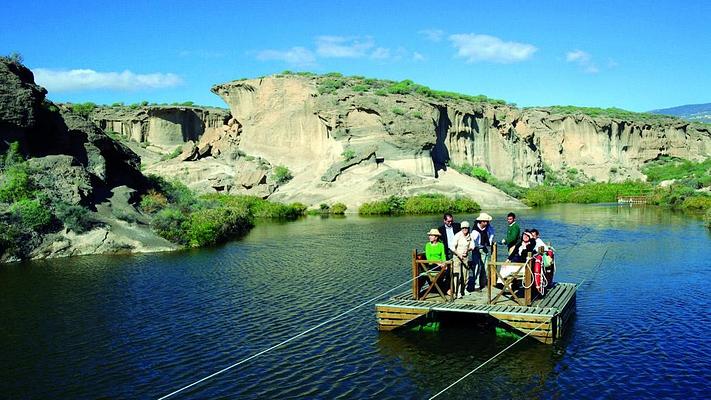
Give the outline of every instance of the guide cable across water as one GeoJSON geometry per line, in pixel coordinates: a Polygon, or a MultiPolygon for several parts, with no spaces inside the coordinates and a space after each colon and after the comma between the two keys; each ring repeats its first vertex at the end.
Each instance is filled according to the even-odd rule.
{"type": "Polygon", "coordinates": [[[427,275],[424,272],[419,275],[390,289],[385,292],[366,301],[361,303],[356,306],[310,328],[300,333],[270,347],[231,365],[213,373],[168,394],[158,398],[158,400],[163,400],[201,383],[209,379],[221,374],[246,362],[284,345],[315,330],[348,314],[384,296],[405,285],[409,284],[416,279],[427,275]]]}
{"type": "MultiPolygon", "coordinates": [[[[544,321],[514,342],[466,374],[428,399],[431,400],[446,392],[448,390],[463,380],[477,371],[485,365],[493,360],[518,343],[538,329],[546,323],[546,321],[544,321]]],[[[580,287],[585,281],[599,270],[607,254],[608,249],[606,249],[596,267],[580,282],[576,285],[576,289],[580,287]]]]}

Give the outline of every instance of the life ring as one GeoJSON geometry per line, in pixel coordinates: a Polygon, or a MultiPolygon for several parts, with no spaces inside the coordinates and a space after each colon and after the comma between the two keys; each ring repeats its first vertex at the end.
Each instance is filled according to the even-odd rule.
{"type": "Polygon", "coordinates": [[[543,295],[545,290],[543,283],[542,270],[542,257],[539,255],[534,258],[534,265],[533,270],[535,286],[538,291],[543,295]]]}

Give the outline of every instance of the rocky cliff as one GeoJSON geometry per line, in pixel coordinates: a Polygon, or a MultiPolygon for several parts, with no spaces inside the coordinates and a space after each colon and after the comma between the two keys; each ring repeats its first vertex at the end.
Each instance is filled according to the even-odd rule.
{"type": "Polygon", "coordinates": [[[128,145],[141,156],[146,172],[178,178],[199,191],[253,194],[283,201],[300,201],[310,205],[343,201],[353,210],[360,203],[393,194],[406,195],[429,192],[469,195],[486,207],[516,207],[522,204],[489,185],[454,171],[452,166],[469,164],[486,170],[498,179],[527,187],[542,183],[546,175],[574,171],[586,179],[601,181],[644,179],[641,169],[645,162],[667,155],[699,161],[711,156],[711,136],[708,126],[670,118],[649,118],[642,114],[627,113],[632,117],[594,117],[581,113],[539,108],[520,109],[500,102],[449,93],[436,92],[408,81],[398,83],[357,77],[298,75],[290,74],[230,82],[214,86],[212,90],[226,102],[230,111],[189,107],[102,108],[94,111],[90,117],[101,127],[133,140],[128,145]],[[287,183],[278,182],[273,173],[277,165],[287,166],[295,177],[287,183]]]}
{"type": "Polygon", "coordinates": [[[545,174],[575,169],[591,179],[609,181],[644,178],[640,171],[645,162],[667,155],[699,161],[711,156],[711,136],[708,126],[675,119],[657,118],[652,120],[593,117],[578,113],[565,114],[545,109],[521,109],[493,102],[476,101],[452,94],[440,94],[410,83],[398,83],[356,78],[287,75],[236,81],[214,86],[213,91],[225,100],[241,129],[241,146],[247,153],[259,155],[275,163],[287,165],[296,172],[294,181],[275,192],[276,198],[295,199],[309,191],[322,193],[326,197],[350,200],[370,198],[390,192],[409,194],[424,190],[443,191],[472,195],[486,206],[509,206],[513,203],[503,196],[451,171],[448,165],[470,164],[484,168],[497,178],[525,186],[542,183],[545,174]],[[344,160],[344,154],[351,156],[351,160],[344,160]]]}
{"type": "Polygon", "coordinates": [[[45,99],[46,91],[34,83],[32,72],[17,62],[0,58],[0,154],[11,153],[10,143],[16,143],[22,158],[28,159],[25,165],[17,160],[0,165],[0,187],[4,190],[0,203],[0,261],[22,258],[38,258],[109,252],[150,251],[174,249],[174,245],[151,233],[147,226],[133,223],[141,218],[132,205],[150,184],[140,171],[140,158],[123,144],[110,138],[98,127],[80,116],[60,112],[58,107],[45,99]],[[53,217],[62,213],[70,219],[77,219],[78,215],[88,211],[93,222],[91,228],[77,232],[60,221],[45,220],[50,214],[42,212],[42,208],[50,209],[53,217]]]}

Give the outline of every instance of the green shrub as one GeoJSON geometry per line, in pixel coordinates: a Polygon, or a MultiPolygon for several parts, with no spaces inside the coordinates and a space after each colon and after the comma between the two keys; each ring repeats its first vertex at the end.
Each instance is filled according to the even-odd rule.
{"type": "Polygon", "coordinates": [[[0,56],[3,60],[9,63],[22,64],[23,62],[23,57],[20,53],[16,52],[12,52],[6,56],[0,56]]]}
{"type": "Polygon", "coordinates": [[[383,200],[380,201],[368,202],[362,204],[359,208],[358,212],[362,215],[387,215],[392,214],[391,210],[387,202],[383,200]]]}
{"type": "Polygon", "coordinates": [[[307,207],[300,203],[293,203],[288,205],[281,203],[268,201],[256,196],[240,195],[211,194],[201,196],[201,199],[210,202],[216,203],[223,207],[246,207],[253,216],[259,218],[295,219],[304,214],[307,207]]]}
{"type": "Polygon", "coordinates": [[[638,195],[650,193],[651,186],[645,183],[639,182],[626,182],[624,183],[595,183],[587,184],[575,187],[565,186],[554,186],[542,185],[527,190],[524,199],[525,203],[531,206],[537,206],[556,203],[598,203],[613,202],[617,201],[617,196],[621,196],[638,195]]]}
{"type": "Polygon", "coordinates": [[[347,206],[343,203],[338,202],[333,204],[330,208],[330,213],[338,215],[343,215],[347,209],[347,206]]]}
{"type": "Polygon", "coordinates": [[[0,172],[5,169],[13,166],[22,164],[25,160],[20,150],[19,142],[11,142],[6,151],[4,155],[0,155],[0,172]]]}
{"type": "Polygon", "coordinates": [[[187,240],[183,224],[186,220],[186,216],[177,208],[170,207],[159,211],[153,218],[151,222],[152,229],[160,236],[172,242],[180,244],[186,244],[187,240]]]}
{"type": "Polygon", "coordinates": [[[355,92],[366,92],[369,88],[369,86],[362,84],[357,84],[353,86],[352,89],[355,92]]]}
{"type": "Polygon", "coordinates": [[[485,169],[481,167],[473,167],[471,171],[471,176],[472,176],[478,179],[483,182],[488,182],[491,178],[492,177],[490,173],[485,169]]]}
{"type": "Polygon", "coordinates": [[[62,222],[66,227],[79,234],[83,233],[90,230],[96,222],[91,216],[88,209],[78,205],[69,204],[64,202],[60,202],[54,205],[54,214],[58,220],[62,222]]]}
{"type": "Polygon", "coordinates": [[[22,226],[34,231],[40,231],[49,226],[52,221],[52,215],[48,207],[38,199],[21,199],[11,205],[10,210],[13,215],[18,219],[22,226]]]}
{"type": "Polygon", "coordinates": [[[20,164],[18,165],[13,165],[5,169],[4,173],[0,176],[0,201],[8,203],[13,203],[25,199],[29,199],[34,197],[34,190],[30,176],[29,170],[25,164],[20,164]]]}
{"type": "Polygon", "coordinates": [[[448,197],[442,194],[422,194],[406,199],[404,206],[404,213],[409,214],[441,214],[447,212],[474,212],[480,210],[480,206],[473,199],[462,197],[458,197],[454,199],[448,197]]]}
{"type": "Polygon", "coordinates": [[[663,157],[658,160],[647,164],[643,166],[642,171],[647,177],[648,181],[655,184],[665,180],[695,179],[694,186],[701,182],[701,186],[708,186],[709,178],[711,175],[711,157],[702,162],[695,162],[677,158],[667,157],[663,157]]]}
{"type": "Polygon", "coordinates": [[[155,213],[165,208],[168,204],[168,200],[165,195],[153,189],[149,189],[149,191],[141,198],[140,207],[144,212],[151,213],[155,213]]]}
{"type": "Polygon", "coordinates": [[[418,111],[416,111],[412,113],[412,115],[413,117],[418,119],[422,119],[423,117],[422,113],[418,111]]]}
{"type": "Polygon", "coordinates": [[[176,158],[177,157],[182,153],[182,146],[177,146],[172,152],[168,154],[166,154],[161,157],[161,161],[164,161],[176,158]]]}
{"type": "Polygon", "coordinates": [[[633,121],[650,121],[679,120],[679,118],[656,114],[648,113],[643,113],[633,112],[617,108],[577,107],[579,106],[552,106],[547,108],[556,113],[569,115],[580,114],[587,115],[593,117],[603,117],[621,119],[633,121]]]}
{"type": "Polygon", "coordinates": [[[404,212],[406,198],[393,195],[383,200],[371,202],[366,202],[359,207],[359,214],[368,215],[387,215],[400,214],[404,212]]]}
{"type": "Polygon", "coordinates": [[[708,229],[711,229],[711,208],[707,209],[704,215],[704,220],[706,225],[708,229]]]}
{"type": "Polygon", "coordinates": [[[183,224],[187,235],[187,244],[192,247],[197,247],[216,244],[230,238],[248,231],[254,225],[247,209],[243,207],[221,207],[219,208],[198,210],[190,215],[188,220],[183,224]]]}
{"type": "Polygon", "coordinates": [[[383,215],[408,214],[441,214],[447,212],[476,212],[480,210],[480,206],[472,199],[464,197],[450,198],[442,194],[421,194],[409,198],[396,196],[391,196],[384,200],[366,203],[359,208],[359,214],[366,215],[383,215]]]}
{"type": "Polygon", "coordinates": [[[328,78],[320,81],[317,85],[317,89],[320,94],[330,94],[334,93],[338,90],[345,86],[345,80],[338,78],[328,78]]]}
{"type": "Polygon", "coordinates": [[[319,207],[319,209],[322,214],[326,214],[330,212],[330,207],[329,205],[325,203],[321,203],[319,207]]]}
{"type": "Polygon", "coordinates": [[[342,157],[347,161],[351,160],[351,159],[355,158],[356,154],[355,150],[354,150],[350,148],[346,148],[341,154],[342,157]]]}
{"type": "Polygon", "coordinates": [[[290,181],[293,177],[292,173],[290,171],[287,167],[282,165],[279,165],[275,167],[273,172],[275,181],[280,184],[286,183],[286,182],[290,181]]]}
{"type": "Polygon", "coordinates": [[[69,107],[70,112],[78,115],[84,118],[88,119],[91,113],[97,106],[95,103],[89,102],[73,104],[72,103],[69,107]]]}
{"type": "Polygon", "coordinates": [[[384,89],[380,88],[382,89],[376,89],[374,92],[375,95],[382,96],[387,96],[388,92],[384,89]]]}
{"type": "MultiPolygon", "coordinates": [[[[455,204],[454,211],[456,213],[472,213],[479,212],[481,209],[480,205],[472,199],[467,197],[461,197],[457,196],[454,201],[454,206],[455,204]]],[[[445,210],[440,213],[446,212],[445,210]]]]}
{"type": "Polygon", "coordinates": [[[403,109],[396,107],[391,110],[394,114],[399,115],[404,115],[405,113],[405,111],[403,109]]]}
{"type": "Polygon", "coordinates": [[[181,210],[186,212],[192,209],[197,204],[197,199],[194,193],[185,185],[176,179],[176,180],[169,181],[162,177],[155,175],[149,175],[148,178],[151,183],[156,189],[156,191],[164,194],[170,204],[177,206],[181,210]]]}
{"type": "Polygon", "coordinates": [[[705,211],[711,209],[711,196],[707,195],[694,195],[689,197],[685,198],[681,205],[682,210],[683,209],[697,211],[705,211]]]}

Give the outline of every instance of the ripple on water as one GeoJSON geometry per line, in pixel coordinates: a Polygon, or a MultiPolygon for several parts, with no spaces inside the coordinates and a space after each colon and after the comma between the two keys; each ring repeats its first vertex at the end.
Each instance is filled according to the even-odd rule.
{"type": "MultiPolygon", "coordinates": [[[[341,220],[311,218],[288,224],[258,226],[244,239],[215,249],[128,257],[86,257],[0,268],[0,316],[0,392],[10,398],[155,398],[237,362],[312,327],[408,279],[410,250],[422,246],[426,230],[439,224],[439,216],[380,219],[349,217],[341,220]]],[[[600,207],[562,207],[521,212],[524,227],[537,227],[558,248],[558,281],[584,282],[578,291],[576,315],[568,335],[554,347],[523,341],[446,393],[446,398],[702,398],[709,379],[709,364],[707,283],[711,277],[709,236],[699,223],[654,212],[600,207]],[[658,230],[660,222],[669,226],[667,232],[658,230]]],[[[394,398],[425,398],[434,394],[511,344],[512,339],[497,337],[489,327],[467,323],[444,325],[438,332],[403,331],[379,334],[376,330],[372,303],[327,325],[191,389],[181,398],[394,398]]],[[[503,213],[494,213],[497,231],[504,232],[503,213]]]]}

